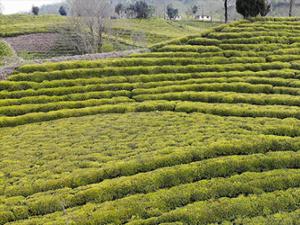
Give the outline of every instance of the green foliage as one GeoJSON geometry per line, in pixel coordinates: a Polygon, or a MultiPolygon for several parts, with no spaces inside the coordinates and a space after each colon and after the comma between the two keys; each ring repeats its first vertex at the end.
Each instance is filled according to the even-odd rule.
{"type": "Polygon", "coordinates": [[[267,0],[237,0],[236,3],[236,8],[237,12],[244,16],[244,18],[255,17],[260,14],[261,16],[265,16],[270,12],[271,8],[271,3],[267,0]]]}
{"type": "Polygon", "coordinates": [[[41,82],[46,80],[50,81],[52,80],[67,79],[84,78],[101,77],[112,76],[116,76],[121,74],[125,76],[136,75],[148,74],[171,73],[175,71],[177,73],[184,73],[207,72],[214,72],[237,71],[259,71],[277,69],[287,69],[291,67],[290,63],[273,62],[271,63],[242,63],[209,65],[194,65],[180,66],[174,65],[152,66],[113,67],[95,68],[90,69],[88,68],[76,69],[78,70],[73,69],[60,71],[44,72],[35,72],[27,74],[23,73],[16,74],[9,77],[9,80],[14,81],[28,81],[41,82]]]}
{"type": "Polygon", "coordinates": [[[260,215],[268,215],[281,212],[283,210],[296,210],[299,203],[299,188],[294,189],[290,189],[286,191],[277,191],[273,193],[268,193],[259,195],[241,196],[234,198],[222,198],[217,201],[207,201],[192,204],[186,207],[181,208],[162,215],[162,216],[143,221],[138,221],[128,224],[155,224],[165,222],[181,221],[187,224],[200,224],[217,223],[225,219],[225,220],[234,219],[238,217],[254,217],[260,215]]]}
{"type": "Polygon", "coordinates": [[[173,65],[192,65],[203,64],[207,65],[214,64],[219,64],[242,63],[264,63],[265,59],[261,57],[244,58],[240,57],[231,57],[233,58],[219,57],[203,58],[197,59],[190,57],[186,57],[162,58],[157,59],[148,57],[146,58],[141,55],[141,58],[136,57],[131,59],[123,59],[111,60],[103,61],[105,60],[71,62],[53,63],[44,64],[36,65],[28,65],[22,66],[17,70],[21,73],[46,72],[65,70],[73,69],[88,68],[94,68],[117,67],[125,67],[140,66],[173,65]]]}
{"type": "Polygon", "coordinates": [[[6,57],[8,57],[13,56],[13,52],[9,45],[5,42],[0,40],[0,66],[2,63],[1,61],[6,57]]]}

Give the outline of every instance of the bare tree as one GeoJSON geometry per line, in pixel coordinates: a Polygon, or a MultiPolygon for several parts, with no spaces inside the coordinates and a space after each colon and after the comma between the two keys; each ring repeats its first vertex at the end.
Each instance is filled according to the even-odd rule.
{"type": "Polygon", "coordinates": [[[167,15],[166,14],[167,10],[167,6],[173,1],[171,0],[153,0],[153,4],[155,7],[155,16],[156,16],[166,19],[167,15]]]}
{"type": "Polygon", "coordinates": [[[101,51],[103,45],[103,41],[104,33],[109,26],[109,21],[113,11],[109,0],[70,0],[69,3],[70,4],[71,16],[69,17],[68,24],[64,30],[63,36],[66,40],[65,41],[80,53],[82,54],[87,53],[96,53],[101,51]]]}
{"type": "Polygon", "coordinates": [[[289,7],[289,16],[292,17],[293,15],[293,9],[295,4],[295,0],[290,0],[289,7]]]}

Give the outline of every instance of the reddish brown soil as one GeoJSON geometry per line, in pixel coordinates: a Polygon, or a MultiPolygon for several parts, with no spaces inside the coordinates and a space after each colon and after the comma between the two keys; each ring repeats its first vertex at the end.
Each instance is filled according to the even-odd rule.
{"type": "Polygon", "coordinates": [[[45,53],[43,52],[48,52],[55,47],[56,44],[58,39],[59,39],[59,35],[54,33],[36,33],[38,34],[33,34],[23,35],[15,37],[10,37],[3,39],[6,41],[13,47],[16,52],[40,52],[45,53]]]}

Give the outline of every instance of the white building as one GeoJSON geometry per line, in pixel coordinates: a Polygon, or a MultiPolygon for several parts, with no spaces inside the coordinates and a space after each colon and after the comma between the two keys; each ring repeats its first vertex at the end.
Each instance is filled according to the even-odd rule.
{"type": "Polygon", "coordinates": [[[212,16],[204,15],[198,15],[194,18],[197,20],[204,21],[212,21],[212,16]]]}

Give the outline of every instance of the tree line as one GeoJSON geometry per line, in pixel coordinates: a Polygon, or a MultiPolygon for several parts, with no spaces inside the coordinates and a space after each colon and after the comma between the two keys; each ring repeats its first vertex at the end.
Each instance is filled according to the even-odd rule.
{"type": "MultiPolygon", "coordinates": [[[[240,14],[245,18],[254,17],[258,15],[265,16],[271,11],[272,5],[270,0],[227,0],[223,0],[224,4],[224,19],[226,24],[229,20],[229,15],[228,11],[230,3],[236,1],[236,11],[240,14]]],[[[118,16],[120,18],[131,18],[146,19],[152,17],[156,9],[155,5],[151,5],[144,0],[140,0],[133,3],[128,4],[119,2],[115,7],[114,11],[118,16]]],[[[165,16],[169,19],[176,19],[179,15],[179,9],[172,6],[172,4],[168,4],[164,11],[165,16]]],[[[194,5],[187,11],[194,17],[200,10],[199,6],[194,5]]],[[[59,7],[58,13],[62,16],[68,16],[68,9],[63,5],[59,7]]],[[[289,16],[293,16],[293,13],[295,5],[295,0],[289,0],[289,16]]],[[[39,15],[40,8],[36,6],[32,6],[32,13],[35,15],[39,15]]],[[[68,2],[72,4],[72,0],[68,2]]]]}

